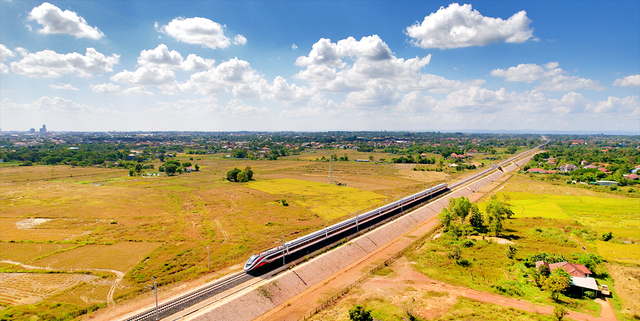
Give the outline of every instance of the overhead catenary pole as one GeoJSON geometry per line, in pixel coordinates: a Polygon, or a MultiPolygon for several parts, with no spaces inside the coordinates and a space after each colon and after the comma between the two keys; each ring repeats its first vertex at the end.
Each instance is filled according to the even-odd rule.
{"type": "Polygon", "coordinates": [[[285,239],[284,234],[281,233],[282,237],[282,251],[283,263],[283,267],[285,264],[285,239]]]}
{"type": "Polygon", "coordinates": [[[208,270],[210,270],[210,256],[209,245],[207,245],[207,256],[208,266],[208,270]]]}
{"type": "Polygon", "coordinates": [[[154,280],[154,285],[155,303],[155,320],[159,320],[158,302],[157,293],[157,284],[155,276],[151,278],[154,280]]]}
{"type": "Polygon", "coordinates": [[[325,233],[325,238],[329,237],[328,236],[327,225],[327,217],[326,219],[327,212],[325,208],[324,222],[325,228],[324,227],[325,233]]]}

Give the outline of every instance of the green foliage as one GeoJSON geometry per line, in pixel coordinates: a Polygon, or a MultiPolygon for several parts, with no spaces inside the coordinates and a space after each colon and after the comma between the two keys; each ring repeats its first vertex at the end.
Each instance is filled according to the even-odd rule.
{"type": "Polygon", "coordinates": [[[24,161],[19,165],[22,166],[32,166],[32,162],[28,160],[24,161]]]}
{"type": "Polygon", "coordinates": [[[351,309],[349,311],[349,317],[351,321],[373,321],[373,317],[371,315],[371,310],[367,310],[361,306],[360,305],[356,305],[351,309]]]}
{"type": "Polygon", "coordinates": [[[505,218],[510,218],[514,213],[509,209],[505,203],[496,199],[493,199],[487,203],[486,212],[488,219],[488,223],[490,231],[496,236],[499,236],[502,231],[503,227],[503,222],[505,218]]]}
{"type": "Polygon", "coordinates": [[[469,221],[470,224],[476,231],[481,232],[484,230],[484,221],[483,216],[481,212],[476,204],[472,204],[474,205],[471,208],[471,215],[469,221]]]}
{"type": "Polygon", "coordinates": [[[477,216],[481,214],[476,204],[472,204],[465,196],[458,198],[453,198],[449,199],[449,205],[440,212],[439,217],[446,231],[450,231],[457,235],[468,235],[471,231],[466,224],[466,219],[471,212],[474,222],[470,225],[475,228],[482,226],[482,219],[478,220],[477,216]]]}
{"type": "Polygon", "coordinates": [[[516,244],[507,244],[507,247],[505,251],[506,256],[510,259],[513,259],[517,253],[520,247],[516,244]]]}
{"type": "Polygon", "coordinates": [[[542,290],[548,291],[552,293],[552,297],[557,300],[559,293],[566,291],[570,287],[571,281],[571,275],[565,270],[561,268],[556,268],[542,283],[542,290]]]}
{"type": "Polygon", "coordinates": [[[553,312],[554,319],[560,321],[564,319],[565,316],[569,313],[564,307],[560,306],[556,306],[553,312]]]}
{"type": "Polygon", "coordinates": [[[602,262],[602,258],[598,255],[591,253],[585,253],[580,255],[577,261],[577,263],[581,264],[585,266],[590,270],[595,273],[596,272],[594,272],[598,265],[602,262]]]}
{"type": "Polygon", "coordinates": [[[238,182],[238,174],[243,171],[239,170],[241,169],[235,168],[227,172],[227,176],[226,177],[228,181],[231,181],[238,182]]]}
{"type": "Polygon", "coordinates": [[[171,163],[172,164],[164,165],[163,167],[166,174],[170,176],[174,175],[177,171],[179,167],[175,164],[171,163]]]}
{"type": "Polygon", "coordinates": [[[612,232],[610,232],[602,234],[600,239],[603,241],[607,242],[607,241],[611,240],[613,236],[612,237],[612,232]]]}
{"type": "Polygon", "coordinates": [[[252,180],[253,180],[253,176],[254,172],[252,171],[251,167],[247,166],[243,171],[246,176],[247,181],[252,180]]]}

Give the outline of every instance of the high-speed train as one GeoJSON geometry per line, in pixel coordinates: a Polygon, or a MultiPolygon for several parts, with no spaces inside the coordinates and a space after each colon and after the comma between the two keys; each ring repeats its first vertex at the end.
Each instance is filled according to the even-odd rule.
{"type": "Polygon", "coordinates": [[[402,207],[417,200],[447,189],[447,184],[444,183],[385,205],[381,207],[335,224],[325,228],[285,243],[279,246],[251,256],[244,266],[244,271],[250,271],[264,265],[279,259],[282,260],[283,255],[287,255],[299,251],[338,234],[384,215],[394,210],[402,207]]]}

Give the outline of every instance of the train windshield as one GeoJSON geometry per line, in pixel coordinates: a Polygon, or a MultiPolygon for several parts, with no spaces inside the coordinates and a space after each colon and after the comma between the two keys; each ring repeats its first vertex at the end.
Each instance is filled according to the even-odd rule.
{"type": "Polygon", "coordinates": [[[245,269],[250,267],[259,256],[259,254],[254,254],[256,255],[251,256],[245,265],[245,269]]]}

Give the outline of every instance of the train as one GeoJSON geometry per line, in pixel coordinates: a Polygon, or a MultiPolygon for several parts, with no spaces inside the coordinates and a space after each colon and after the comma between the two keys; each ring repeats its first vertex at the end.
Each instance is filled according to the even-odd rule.
{"type": "Polygon", "coordinates": [[[356,216],[322,229],[267,250],[251,256],[244,266],[245,273],[254,270],[262,266],[284,258],[282,257],[302,250],[355,227],[357,229],[359,225],[370,221],[385,215],[394,210],[405,207],[409,204],[413,203],[417,200],[420,200],[438,193],[447,189],[448,185],[444,183],[419,192],[370,211],[356,216]]]}

